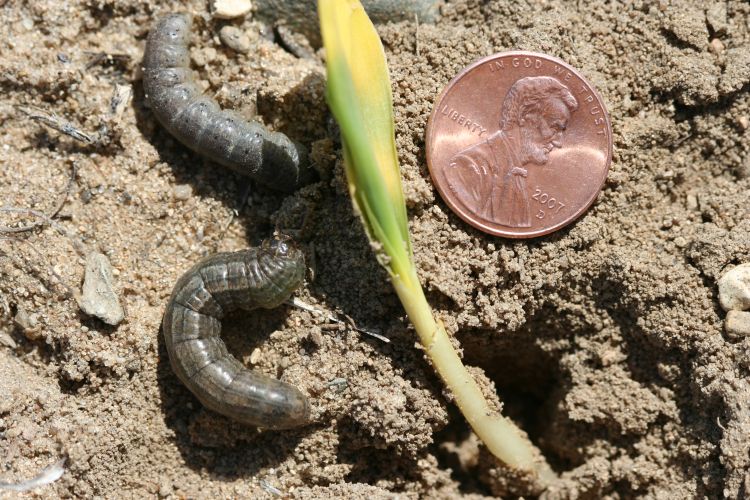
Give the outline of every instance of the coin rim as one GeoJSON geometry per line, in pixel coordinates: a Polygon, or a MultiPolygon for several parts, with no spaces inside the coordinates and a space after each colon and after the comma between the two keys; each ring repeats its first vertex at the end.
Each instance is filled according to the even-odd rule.
{"type": "Polygon", "coordinates": [[[601,192],[609,172],[613,153],[613,144],[612,129],[609,114],[605,103],[595,86],[590,83],[579,71],[558,57],[531,51],[505,51],[486,56],[474,61],[464,68],[446,85],[433,105],[433,110],[428,120],[426,130],[425,155],[432,182],[449,208],[465,222],[474,227],[492,235],[502,237],[514,239],[528,239],[547,235],[563,228],[578,220],[594,203],[601,192]],[[608,148],[604,171],[599,187],[582,207],[571,216],[561,222],[550,227],[527,233],[520,234],[512,233],[490,227],[479,221],[473,220],[445,194],[443,187],[437,180],[431,157],[434,130],[433,123],[443,99],[456,83],[473,70],[491,60],[510,56],[527,56],[536,57],[552,61],[562,65],[585,83],[590,89],[602,107],[608,135],[608,148]]]}

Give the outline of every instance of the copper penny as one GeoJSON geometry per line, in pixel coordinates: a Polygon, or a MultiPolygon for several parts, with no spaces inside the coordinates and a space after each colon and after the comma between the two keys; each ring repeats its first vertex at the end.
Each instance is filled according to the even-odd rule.
{"type": "Polygon", "coordinates": [[[544,235],[562,228],[582,215],[596,199],[606,177],[612,154],[612,136],[608,114],[598,93],[578,71],[559,59],[538,53],[516,51],[499,53],[479,60],[462,70],[440,94],[428,123],[426,144],[428,165],[433,181],[442,197],[454,212],[471,225],[493,235],[515,238],[528,238],[544,235]]]}

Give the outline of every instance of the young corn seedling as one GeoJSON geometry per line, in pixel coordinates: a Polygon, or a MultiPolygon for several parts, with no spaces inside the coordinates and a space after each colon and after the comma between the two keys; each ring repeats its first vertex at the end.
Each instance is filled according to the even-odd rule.
{"type": "Polygon", "coordinates": [[[396,151],[390,80],[383,47],[375,29],[358,0],[319,0],[318,9],[327,62],[327,101],[341,129],[346,176],[355,209],[360,215],[379,262],[388,272],[393,285],[433,365],[455,398],[456,403],[475,432],[493,454],[509,466],[533,474],[541,471],[534,462],[534,447],[511,421],[489,407],[480,390],[452,346],[442,323],[434,317],[419,281],[414,261],[396,151]]]}

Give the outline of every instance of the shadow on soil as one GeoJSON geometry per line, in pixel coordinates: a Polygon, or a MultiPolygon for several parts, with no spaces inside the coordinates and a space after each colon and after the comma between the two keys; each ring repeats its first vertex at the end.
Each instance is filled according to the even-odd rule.
{"type": "MultiPolygon", "coordinates": [[[[157,367],[157,376],[162,410],[166,424],[174,433],[174,441],[186,464],[196,471],[206,471],[217,480],[230,481],[240,478],[253,477],[263,470],[275,467],[287,459],[303,438],[315,431],[313,426],[281,431],[262,430],[240,424],[204,408],[201,404],[179,380],[172,370],[161,331],[159,335],[159,359],[157,367]]],[[[222,336],[230,352],[241,361],[247,359],[254,348],[267,340],[269,335],[280,328],[287,313],[283,307],[271,311],[235,312],[223,320],[225,326],[222,336]]]]}

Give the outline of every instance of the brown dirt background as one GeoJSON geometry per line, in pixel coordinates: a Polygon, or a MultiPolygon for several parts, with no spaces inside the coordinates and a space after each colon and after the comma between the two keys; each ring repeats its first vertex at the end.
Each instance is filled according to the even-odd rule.
{"type": "MultiPolygon", "coordinates": [[[[49,212],[55,207],[75,166],[75,183],[55,220],[68,236],[48,226],[0,243],[0,482],[26,480],[62,456],[68,456],[64,477],[35,493],[45,497],[274,498],[262,485],[268,484],[295,498],[439,498],[534,495],[527,487],[510,482],[468,431],[421,352],[383,271],[377,266],[349,202],[323,96],[324,71],[320,60],[301,60],[259,35],[262,26],[251,19],[233,22],[250,35],[253,49],[245,55],[226,50],[217,37],[221,21],[198,19],[192,49],[197,78],[223,105],[253,116],[312,147],[322,180],[288,197],[251,185],[248,202],[240,206],[248,181],[206,162],[176,142],[156,124],[143,99],[139,68],[146,35],[157,15],[186,8],[177,2],[5,0],[0,9],[0,204],[49,212]],[[158,331],[163,308],[177,277],[205,254],[245,247],[277,228],[295,229],[316,271],[298,297],[390,337],[390,345],[348,329],[328,330],[322,318],[291,308],[234,318],[227,335],[234,353],[256,368],[298,385],[313,398],[315,424],[295,431],[261,433],[206,411],[172,375],[158,331]],[[65,287],[79,290],[84,267],[73,240],[109,255],[127,317],[116,329],[83,314],[65,287]],[[26,119],[14,105],[36,105],[92,132],[100,126],[115,84],[132,85],[135,97],[124,113],[113,146],[95,149],[26,119]],[[99,51],[128,57],[86,66],[99,51]]],[[[750,338],[734,341],[725,337],[715,283],[725,268],[750,260],[750,144],[750,3],[737,1],[456,1],[449,2],[436,26],[407,22],[379,27],[391,68],[399,150],[419,271],[431,301],[487,390],[498,393],[506,412],[524,428],[562,478],[546,498],[744,498],[750,493],[750,338]],[[529,241],[509,241],[480,234],[449,212],[430,183],[424,155],[424,129],[435,97],[459,69],[478,58],[508,48],[541,51],[565,59],[596,85],[610,111],[614,135],[614,158],[608,180],[596,204],[578,222],[550,236],[529,241]]],[[[16,225],[33,221],[26,215],[1,213],[0,225],[16,225]]],[[[206,15],[206,3],[193,2],[187,7],[206,15]]]]}

